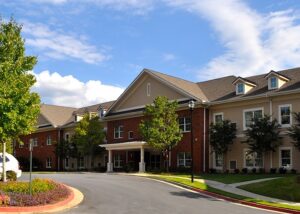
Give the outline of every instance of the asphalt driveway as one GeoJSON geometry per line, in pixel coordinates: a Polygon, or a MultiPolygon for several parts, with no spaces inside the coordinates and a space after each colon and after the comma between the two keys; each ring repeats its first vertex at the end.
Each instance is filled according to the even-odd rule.
{"type": "MultiPolygon", "coordinates": [[[[114,174],[82,173],[68,173],[64,174],[34,174],[33,177],[46,178],[50,178],[74,187],[80,190],[84,194],[85,199],[79,206],[62,213],[86,214],[84,213],[111,214],[186,214],[217,214],[262,214],[271,212],[256,209],[234,204],[227,202],[218,200],[168,185],[155,181],[139,177],[114,174]]],[[[21,179],[28,179],[29,174],[23,174],[21,179]]]]}

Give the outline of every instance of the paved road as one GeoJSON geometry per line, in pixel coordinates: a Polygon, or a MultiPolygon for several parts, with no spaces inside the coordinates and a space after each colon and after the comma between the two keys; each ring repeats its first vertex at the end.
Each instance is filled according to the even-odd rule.
{"type": "MultiPolygon", "coordinates": [[[[131,176],[112,174],[82,173],[70,173],[66,174],[34,174],[33,177],[45,177],[54,179],[58,181],[63,182],[80,190],[85,195],[85,199],[79,206],[62,213],[83,214],[89,213],[106,214],[193,214],[256,214],[271,213],[266,211],[251,208],[234,204],[227,202],[221,201],[181,189],[155,181],[143,178],[131,176]]],[[[28,179],[28,174],[24,174],[21,179],[28,179]]]]}

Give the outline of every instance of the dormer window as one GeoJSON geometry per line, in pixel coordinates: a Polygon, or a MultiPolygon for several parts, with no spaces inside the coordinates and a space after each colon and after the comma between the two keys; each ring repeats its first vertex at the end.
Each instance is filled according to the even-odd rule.
{"type": "Polygon", "coordinates": [[[272,77],[270,78],[269,79],[269,89],[277,89],[278,87],[278,78],[276,77],[272,77]]]}
{"type": "Polygon", "coordinates": [[[236,94],[244,94],[245,92],[245,87],[244,83],[240,83],[236,85],[236,94]]]}

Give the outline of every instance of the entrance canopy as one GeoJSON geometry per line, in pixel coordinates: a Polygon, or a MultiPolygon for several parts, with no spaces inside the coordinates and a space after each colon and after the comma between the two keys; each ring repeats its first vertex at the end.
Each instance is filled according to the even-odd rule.
{"type": "Polygon", "coordinates": [[[147,143],[148,142],[142,141],[130,141],[132,142],[116,143],[109,144],[99,145],[107,150],[123,150],[134,149],[138,149],[142,148],[149,147],[147,143]]]}

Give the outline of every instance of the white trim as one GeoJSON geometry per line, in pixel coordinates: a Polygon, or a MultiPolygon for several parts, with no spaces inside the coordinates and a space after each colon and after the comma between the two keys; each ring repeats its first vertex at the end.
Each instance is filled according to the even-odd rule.
{"type": "Polygon", "coordinates": [[[245,94],[245,83],[237,83],[236,86],[236,94],[239,95],[245,94]],[[243,91],[241,92],[239,92],[238,87],[239,89],[239,85],[243,85],[243,91]]]}
{"type": "Polygon", "coordinates": [[[181,130],[181,133],[186,133],[191,132],[192,127],[192,123],[191,118],[190,116],[180,116],[179,115],[178,120],[179,127],[183,126],[183,130],[181,130]],[[191,129],[189,130],[187,130],[187,125],[190,125],[191,129]],[[189,119],[190,119],[190,123],[188,124],[186,120],[189,119]],[[180,123],[180,119],[183,119],[183,123],[180,123]]]}
{"type": "Polygon", "coordinates": [[[277,89],[279,88],[279,84],[278,77],[274,76],[272,76],[268,78],[268,90],[272,90],[277,89]],[[273,78],[277,79],[276,80],[276,86],[274,87],[272,87],[271,80],[273,78]]]}
{"type": "Polygon", "coordinates": [[[221,166],[216,166],[216,153],[215,152],[211,153],[213,154],[213,168],[215,169],[222,170],[224,166],[224,156],[222,153],[223,165],[221,166]]]}
{"type": "Polygon", "coordinates": [[[120,143],[104,144],[99,146],[102,147],[106,148],[106,150],[119,150],[134,149],[138,149],[142,147],[143,146],[147,146],[147,142],[143,141],[133,141],[129,142],[120,143]]]}
{"type": "Polygon", "coordinates": [[[114,139],[122,139],[124,137],[124,126],[123,125],[119,125],[114,127],[114,133],[113,131],[114,137],[114,139]],[[116,132],[118,135],[116,138],[116,132]],[[121,136],[122,134],[123,136],[121,136]],[[116,131],[117,129],[117,132],[116,131]]]}
{"type": "Polygon", "coordinates": [[[47,135],[46,140],[46,144],[47,146],[52,145],[52,136],[51,135],[47,135]],[[50,141],[48,141],[49,139],[50,136],[50,141]]]}
{"type": "Polygon", "coordinates": [[[130,137],[130,133],[134,134],[134,132],[132,131],[128,131],[128,139],[134,139],[134,137],[130,137]]]}
{"type": "Polygon", "coordinates": [[[281,127],[285,128],[286,127],[291,127],[292,123],[292,104],[282,104],[284,105],[279,105],[278,108],[278,121],[281,126],[281,127]],[[290,109],[290,124],[282,124],[281,109],[283,107],[289,107],[290,109]]]}
{"type": "Polygon", "coordinates": [[[70,133],[68,132],[67,131],[64,135],[64,140],[68,142],[69,142],[70,138],[70,133]],[[66,137],[66,136],[68,136],[68,141],[66,137]]]}
{"type": "MultiPolygon", "coordinates": [[[[254,168],[258,169],[260,168],[264,168],[265,161],[264,160],[264,155],[263,153],[261,159],[262,161],[262,166],[251,166],[253,167],[246,166],[246,160],[245,155],[247,151],[251,151],[250,150],[249,148],[244,148],[243,151],[243,168],[253,169],[254,168]]],[[[256,165],[255,161],[254,164],[255,165],[256,165]]]]}
{"type": "Polygon", "coordinates": [[[248,112],[252,112],[260,110],[262,110],[262,117],[264,114],[264,108],[262,107],[257,107],[259,108],[244,109],[243,112],[243,129],[244,131],[247,130],[246,123],[245,113],[248,112]]]}
{"type": "Polygon", "coordinates": [[[216,112],[218,113],[213,113],[213,121],[214,125],[216,122],[215,117],[219,115],[223,116],[222,117],[222,120],[224,120],[224,113],[222,112],[216,112]]]}
{"type": "Polygon", "coordinates": [[[279,167],[283,167],[285,168],[292,169],[293,165],[293,148],[291,147],[279,147],[279,167]],[[290,163],[291,163],[289,167],[282,166],[281,155],[281,151],[283,150],[290,150],[290,163]]]}

